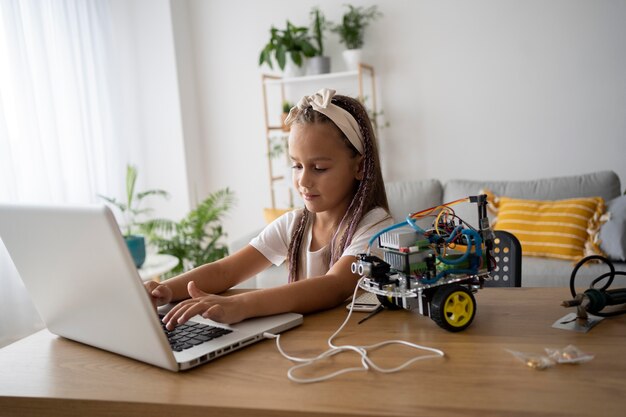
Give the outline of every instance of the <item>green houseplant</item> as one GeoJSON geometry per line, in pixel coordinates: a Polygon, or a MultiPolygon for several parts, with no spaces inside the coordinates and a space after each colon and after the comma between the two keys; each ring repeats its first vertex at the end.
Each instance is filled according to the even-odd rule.
{"type": "Polygon", "coordinates": [[[136,192],[135,189],[138,173],[137,168],[129,164],[126,171],[126,183],[125,185],[126,193],[124,201],[118,201],[116,198],[99,195],[98,196],[116,208],[122,216],[123,222],[122,233],[135,263],[138,269],[142,265],[145,260],[146,253],[145,248],[145,240],[143,235],[141,235],[142,223],[138,221],[138,217],[149,213],[153,210],[150,208],[142,208],[141,205],[145,198],[156,195],[168,198],[169,194],[165,190],[155,189],[140,192],[136,192]]]}
{"type": "Polygon", "coordinates": [[[311,22],[311,30],[313,34],[313,39],[317,45],[315,56],[311,57],[308,62],[308,69],[307,73],[312,75],[330,73],[330,57],[324,55],[324,31],[328,29],[328,22],[319,7],[313,7],[310,12],[311,22]]]}
{"type": "Polygon", "coordinates": [[[218,260],[228,255],[228,249],[222,240],[226,235],[221,224],[222,217],[232,206],[234,202],[234,194],[227,188],[211,194],[194,209],[189,212],[183,219],[178,222],[166,219],[153,219],[143,224],[143,228],[146,232],[151,243],[155,245],[159,252],[173,255],[179,259],[178,266],[166,275],[170,277],[189,270],[197,266],[218,260]]]}
{"type": "Polygon", "coordinates": [[[287,100],[284,100],[282,103],[282,110],[283,114],[288,114],[294,105],[293,103],[287,100]]]}
{"type": "Polygon", "coordinates": [[[354,70],[358,68],[358,63],[361,62],[361,52],[364,42],[364,35],[366,27],[372,22],[383,15],[378,10],[376,5],[365,8],[366,7],[347,5],[348,11],[342,17],[341,23],[331,25],[331,31],[338,34],[341,42],[346,46],[347,50],[343,52],[344,59],[349,70],[354,70]]]}
{"type": "Polygon", "coordinates": [[[274,58],[280,69],[284,71],[290,60],[297,68],[302,68],[305,58],[311,57],[316,54],[316,48],[311,44],[307,27],[299,27],[286,20],[286,29],[282,30],[276,28],[272,26],[270,32],[270,39],[261,52],[259,58],[259,66],[266,64],[273,69],[273,65],[272,58],[274,58]]]}

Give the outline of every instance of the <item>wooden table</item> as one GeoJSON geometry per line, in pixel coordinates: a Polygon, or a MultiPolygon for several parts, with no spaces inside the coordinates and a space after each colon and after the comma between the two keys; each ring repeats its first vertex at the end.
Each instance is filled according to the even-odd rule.
{"type": "MultiPolygon", "coordinates": [[[[464,332],[454,334],[442,330],[429,319],[407,311],[385,311],[360,325],[353,318],[337,343],[369,344],[383,340],[397,338],[442,349],[447,357],[418,362],[395,374],[364,372],[346,374],[327,382],[302,385],[289,381],[285,375],[291,363],[279,355],[273,341],[267,340],[185,373],[174,373],[57,337],[44,330],[0,350],[0,415],[15,416],[105,416],[115,415],[132,416],[321,416],[347,415],[440,416],[623,416],[626,410],[626,316],[606,319],[586,334],[554,329],[552,323],[570,311],[558,305],[569,296],[567,289],[545,288],[486,288],[476,294],[478,310],[474,323],[464,332]],[[531,369],[515,359],[505,348],[542,355],[544,347],[560,348],[570,344],[596,355],[592,361],[581,365],[560,365],[544,370],[531,369]]],[[[340,308],[307,316],[302,326],[284,334],[282,342],[287,352],[300,356],[311,356],[326,349],[326,340],[344,319],[347,310],[340,308]]],[[[372,355],[383,366],[396,366],[414,355],[414,350],[392,346],[372,355]]],[[[341,354],[317,370],[323,372],[359,363],[353,354],[341,354]]]]}

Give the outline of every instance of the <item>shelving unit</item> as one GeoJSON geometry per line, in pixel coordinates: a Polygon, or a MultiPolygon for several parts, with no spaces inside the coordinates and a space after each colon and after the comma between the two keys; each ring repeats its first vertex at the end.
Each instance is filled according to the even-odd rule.
{"type": "Polygon", "coordinates": [[[377,115],[377,109],[375,83],[375,72],[372,66],[361,63],[356,71],[350,71],[308,76],[285,78],[280,76],[263,74],[262,79],[266,147],[268,164],[271,204],[272,209],[290,208],[294,206],[294,196],[287,171],[290,162],[286,151],[280,157],[274,157],[273,147],[277,145],[286,150],[289,132],[284,131],[281,118],[283,102],[288,101],[295,104],[302,96],[314,93],[322,88],[333,88],[340,94],[356,97],[367,106],[370,111],[377,115]]]}

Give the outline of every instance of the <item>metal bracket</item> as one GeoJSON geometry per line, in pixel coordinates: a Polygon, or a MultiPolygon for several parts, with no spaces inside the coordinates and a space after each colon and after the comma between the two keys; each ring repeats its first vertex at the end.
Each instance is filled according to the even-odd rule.
{"type": "Polygon", "coordinates": [[[554,322],[552,326],[554,328],[573,331],[581,333],[586,333],[597,324],[605,318],[588,314],[581,317],[576,313],[568,313],[568,314],[554,322]]]}

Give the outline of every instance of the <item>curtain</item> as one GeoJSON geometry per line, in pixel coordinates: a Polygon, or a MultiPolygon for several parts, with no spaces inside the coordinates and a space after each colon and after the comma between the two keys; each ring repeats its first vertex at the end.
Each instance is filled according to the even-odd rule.
{"type": "MultiPolygon", "coordinates": [[[[12,202],[78,204],[98,201],[97,194],[118,195],[124,182],[125,166],[128,160],[130,145],[122,143],[118,131],[120,115],[115,113],[115,66],[111,32],[111,20],[108,0],[0,0],[0,203],[12,202]]],[[[21,337],[43,326],[2,243],[0,244],[0,345],[21,337]]]]}

